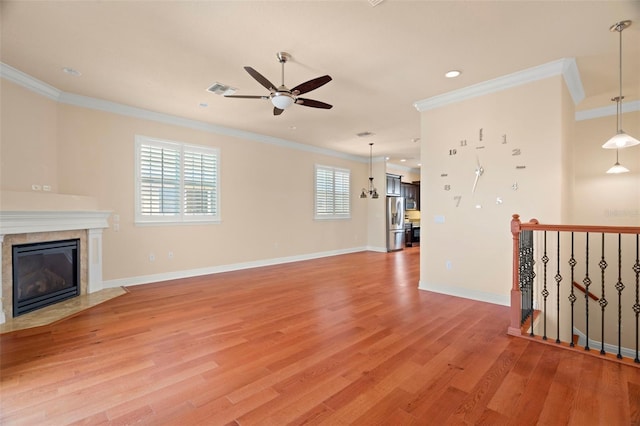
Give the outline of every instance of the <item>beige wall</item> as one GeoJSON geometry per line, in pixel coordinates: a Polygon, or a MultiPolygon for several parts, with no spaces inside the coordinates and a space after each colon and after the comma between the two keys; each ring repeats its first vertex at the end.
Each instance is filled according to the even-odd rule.
{"type": "Polygon", "coordinates": [[[51,208],[50,198],[58,194],[70,194],[95,201],[96,208],[119,214],[120,230],[106,229],[103,235],[103,276],[106,281],[119,284],[205,271],[228,265],[253,264],[285,258],[290,259],[365,249],[370,245],[377,246],[384,230],[368,230],[368,202],[358,198],[360,188],[368,179],[368,163],[245,139],[58,103],[3,80],[2,107],[2,197],[13,200],[11,209],[31,208],[41,196],[51,208]],[[221,225],[139,226],[134,225],[134,139],[136,134],[221,148],[221,225]],[[318,221],[313,219],[314,167],[315,163],[351,169],[352,175],[352,220],[318,221]],[[53,190],[51,194],[30,191],[32,183],[50,184],[53,190]],[[154,253],[155,261],[149,261],[149,253],[154,253]]]}
{"type": "Polygon", "coordinates": [[[0,181],[2,190],[17,191],[31,191],[32,184],[43,185],[48,185],[55,189],[58,185],[57,166],[58,153],[57,138],[58,131],[57,120],[57,102],[48,99],[19,87],[0,78],[0,90],[2,101],[0,112],[0,135],[2,142],[0,149],[0,181]]]}
{"type": "Polygon", "coordinates": [[[563,167],[566,163],[567,125],[567,97],[561,75],[480,97],[465,100],[422,113],[422,159],[421,200],[427,200],[422,210],[421,267],[420,284],[421,288],[507,304],[511,281],[511,237],[509,226],[512,214],[517,213],[525,220],[535,217],[547,223],[560,223],[569,203],[563,196],[569,184],[563,167]],[[472,194],[477,155],[485,171],[479,180],[476,192],[472,194]],[[512,156],[512,148],[522,151],[521,156],[512,156]],[[483,128],[483,142],[479,141],[479,128],[483,128]],[[454,196],[462,196],[457,208],[454,196]],[[467,147],[460,146],[460,140],[467,140],[467,147]],[[456,149],[457,155],[449,155],[450,149],[456,149]],[[517,182],[519,188],[515,191],[510,188],[517,182]],[[495,204],[498,197],[503,200],[502,204],[495,204]],[[504,133],[508,144],[502,144],[504,133]],[[448,192],[443,185],[452,185],[448,192]],[[515,169],[523,164],[527,168],[515,169]]]}
{"type": "MultiPolygon", "coordinates": [[[[578,224],[596,224],[610,226],[640,226],[640,145],[620,150],[619,155],[620,163],[630,169],[629,173],[614,175],[604,173],[615,163],[615,150],[605,150],[600,146],[615,133],[616,123],[614,115],[595,119],[578,121],[575,124],[575,142],[573,147],[575,160],[575,186],[572,195],[572,222],[578,224]]],[[[640,138],[640,111],[623,114],[623,130],[637,138],[640,138]]]]}

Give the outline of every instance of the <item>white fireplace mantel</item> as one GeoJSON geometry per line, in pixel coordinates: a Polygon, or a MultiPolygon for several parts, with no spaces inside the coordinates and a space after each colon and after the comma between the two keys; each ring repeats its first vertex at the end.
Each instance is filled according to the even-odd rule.
{"type": "MultiPolygon", "coordinates": [[[[2,277],[2,246],[5,235],[44,232],[49,232],[79,230],[87,230],[88,246],[88,283],[87,292],[92,293],[102,289],[102,230],[109,227],[108,218],[111,212],[105,211],[0,211],[0,277],[2,277]]],[[[4,303],[11,303],[2,297],[2,287],[0,284],[0,325],[6,321],[4,303]]]]}
{"type": "Polygon", "coordinates": [[[100,229],[109,227],[108,218],[111,212],[105,211],[2,211],[0,214],[0,235],[40,232],[47,232],[62,231],[84,229],[100,229]]]}

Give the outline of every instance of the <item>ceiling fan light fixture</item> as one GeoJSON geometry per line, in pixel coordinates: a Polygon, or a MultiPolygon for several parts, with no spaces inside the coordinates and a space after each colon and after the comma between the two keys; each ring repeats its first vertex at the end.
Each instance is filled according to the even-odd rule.
{"type": "Polygon", "coordinates": [[[284,110],[290,106],[294,103],[294,99],[291,95],[287,93],[277,92],[272,96],[271,101],[274,107],[284,110]]]}

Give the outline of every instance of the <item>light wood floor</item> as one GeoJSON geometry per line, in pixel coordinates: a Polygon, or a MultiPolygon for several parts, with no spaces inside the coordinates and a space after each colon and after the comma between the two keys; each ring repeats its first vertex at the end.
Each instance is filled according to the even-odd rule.
{"type": "Polygon", "coordinates": [[[130,292],[54,324],[0,335],[1,425],[50,425],[82,424],[261,425],[312,424],[403,425],[485,424],[534,425],[640,425],[640,369],[506,335],[509,308],[417,290],[419,247],[391,254],[368,252],[129,288],[130,292]]]}

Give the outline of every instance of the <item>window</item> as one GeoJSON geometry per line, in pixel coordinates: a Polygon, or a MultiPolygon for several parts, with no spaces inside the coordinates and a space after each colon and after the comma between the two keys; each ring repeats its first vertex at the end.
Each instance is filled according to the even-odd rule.
{"type": "Polygon", "coordinates": [[[350,171],[346,169],[342,169],[324,166],[316,165],[315,170],[315,219],[324,219],[350,218],[350,171]]]}
{"type": "Polygon", "coordinates": [[[219,151],[216,149],[160,140],[142,136],[136,136],[136,223],[216,222],[220,220],[219,214],[218,183],[219,151]]]}

